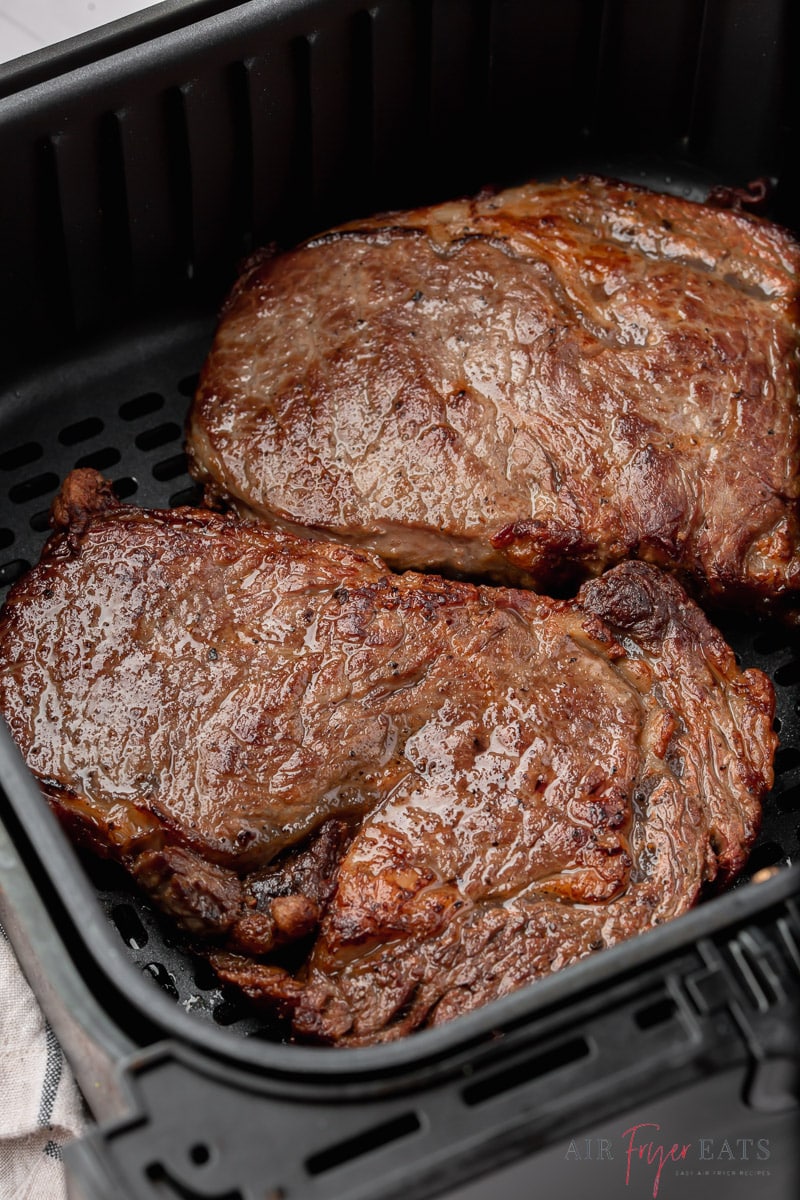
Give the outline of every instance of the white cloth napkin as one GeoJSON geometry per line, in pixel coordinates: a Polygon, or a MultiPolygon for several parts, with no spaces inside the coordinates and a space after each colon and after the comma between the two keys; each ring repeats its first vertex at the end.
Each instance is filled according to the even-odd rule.
{"type": "Polygon", "coordinates": [[[62,1145],[83,1130],[87,1119],[81,1095],[53,1032],[40,1009],[14,955],[4,930],[0,927],[0,1200],[67,1200],[62,1161],[62,1145]]]}

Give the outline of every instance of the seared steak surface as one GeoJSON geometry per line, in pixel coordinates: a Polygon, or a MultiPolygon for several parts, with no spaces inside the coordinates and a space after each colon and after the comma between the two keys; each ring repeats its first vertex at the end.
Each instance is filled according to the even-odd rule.
{"type": "Polygon", "coordinates": [[[285,530],[330,536],[377,551],[393,567],[442,570],[553,589],[633,556],[679,571],[700,595],[731,601],[792,601],[800,584],[798,549],[797,286],[800,249],[787,233],[764,220],[594,178],[514,190],[353,223],[280,255],[258,255],[240,277],[227,303],[190,416],[187,440],[194,473],[214,495],[285,530]]]}
{"type": "Polygon", "coordinates": [[[38,566],[14,586],[0,615],[0,710],[57,813],[80,839],[126,865],[143,889],[190,933],[213,940],[216,969],[250,995],[291,1015],[296,1034],[346,1045],[384,1040],[445,1019],[687,910],[706,881],[730,879],[741,866],[759,825],[760,798],[771,783],[773,695],[763,674],[738,669],[731,650],[674,580],[643,563],[627,563],[588,583],[573,602],[416,574],[392,575],[379,559],[336,544],[303,540],[205,510],[146,511],[120,505],[93,471],[72,474],[55,506],[56,529],[38,566]],[[305,966],[288,971],[280,948],[307,940],[305,966]]]}

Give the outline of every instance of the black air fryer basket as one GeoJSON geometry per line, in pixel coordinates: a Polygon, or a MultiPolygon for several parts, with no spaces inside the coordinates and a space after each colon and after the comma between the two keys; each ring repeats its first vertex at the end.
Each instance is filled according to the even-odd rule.
{"type": "MultiPolygon", "coordinates": [[[[172,0],[123,23],[0,68],[0,275],[0,595],[39,556],[53,493],[72,466],[93,465],[113,480],[119,496],[150,507],[197,502],[182,451],[182,425],[219,306],[241,258],[258,243],[294,241],[336,221],[519,181],[594,170],[701,199],[711,186],[769,182],[768,215],[800,231],[796,75],[800,35],[791,0],[374,0],[254,0],[242,4],[172,0]]],[[[781,747],[762,832],[742,881],[682,918],[444,1026],[387,1046],[349,1051],[291,1045],[226,991],[110,865],[80,860],[62,835],[4,730],[0,730],[0,919],[76,1071],[98,1126],[66,1153],[72,1200],[112,1197],[241,1200],[531,1197],[557,1188],[560,1197],[652,1196],[654,1166],[625,1154],[627,1131],[640,1124],[657,1144],[688,1143],[692,1152],[662,1170],[658,1195],[787,1199],[800,1194],[798,1132],[798,835],[800,831],[800,640],[785,625],[731,617],[722,626],[744,664],[764,668],[776,684],[781,747]]]]}

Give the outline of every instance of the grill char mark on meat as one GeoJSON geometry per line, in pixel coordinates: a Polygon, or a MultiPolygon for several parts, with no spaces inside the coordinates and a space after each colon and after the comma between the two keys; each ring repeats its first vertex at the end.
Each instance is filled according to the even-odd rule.
{"type": "Polygon", "coordinates": [[[703,597],[743,603],[793,603],[800,580],[798,553],[797,282],[800,250],[787,233],[758,218],[593,178],[569,183],[538,185],[347,225],[285,254],[257,255],[232,290],[187,425],[192,471],[212,496],[289,531],[336,538],[378,552],[393,567],[442,570],[542,588],[562,587],[632,556],[675,570],[703,597]]]}
{"type": "Polygon", "coordinates": [[[395,1038],[424,1022],[436,1023],[686,910],[707,881],[727,881],[740,868],[758,829],[761,797],[771,783],[773,695],[763,674],[738,669],[730,649],[674,581],[645,564],[626,563],[584,586],[575,602],[409,574],[394,577],[378,559],[332,543],[310,542],[208,511],[147,511],[117,504],[93,471],[70,475],[54,510],[59,525],[38,566],[13,587],[0,617],[0,710],[54,808],[79,839],[125,864],[143,889],[193,935],[213,941],[211,959],[221,976],[292,1019],[296,1035],[346,1045],[395,1038]],[[294,975],[264,954],[316,935],[306,966],[294,975]]]}

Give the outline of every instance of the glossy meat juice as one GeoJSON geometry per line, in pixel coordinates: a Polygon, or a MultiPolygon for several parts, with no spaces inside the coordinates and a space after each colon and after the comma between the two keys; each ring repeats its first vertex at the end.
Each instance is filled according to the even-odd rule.
{"type": "Polygon", "coordinates": [[[395,1038],[424,1023],[437,1023],[687,910],[711,881],[726,882],[741,868],[758,829],[761,798],[771,784],[773,695],[761,672],[739,670],[730,648],[674,580],[644,563],[626,563],[585,584],[574,601],[558,601],[513,588],[486,587],[410,572],[396,576],[376,557],[331,542],[309,541],[205,510],[148,511],[116,503],[109,486],[88,469],[70,475],[54,509],[56,529],[38,565],[13,587],[0,616],[0,710],[56,812],[79,840],[123,863],[143,889],[199,941],[207,941],[218,972],[259,1002],[286,1014],[298,1036],[345,1045],[395,1038]],[[291,943],[305,947],[302,965],[289,968],[281,953],[291,943]]]}
{"type": "Polygon", "coordinates": [[[595,177],[519,188],[357,222],[329,231],[288,252],[257,254],[232,289],[203,372],[188,424],[190,464],[210,496],[280,528],[372,549],[398,569],[429,569],[564,592],[621,560],[637,557],[674,571],[697,596],[719,602],[794,610],[800,579],[798,548],[798,245],[787,232],[762,219],[595,177]]]}

